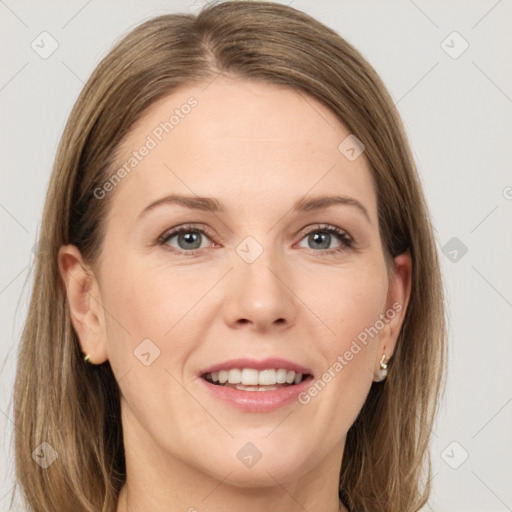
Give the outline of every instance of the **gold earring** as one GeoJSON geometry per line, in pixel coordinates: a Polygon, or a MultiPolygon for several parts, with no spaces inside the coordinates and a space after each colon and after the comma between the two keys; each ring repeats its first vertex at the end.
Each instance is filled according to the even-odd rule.
{"type": "Polygon", "coordinates": [[[380,362],[380,367],[376,375],[374,381],[379,382],[383,381],[386,377],[388,372],[388,368],[387,368],[389,360],[385,361],[386,357],[386,356],[384,353],[380,362]]]}
{"type": "Polygon", "coordinates": [[[84,360],[87,364],[88,363],[92,364],[90,360],[90,357],[88,353],[86,356],[85,354],[84,360]]]}

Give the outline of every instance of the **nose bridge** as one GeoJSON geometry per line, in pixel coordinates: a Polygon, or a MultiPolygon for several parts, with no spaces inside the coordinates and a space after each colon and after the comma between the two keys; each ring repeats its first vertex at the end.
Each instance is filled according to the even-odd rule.
{"type": "Polygon", "coordinates": [[[228,296],[225,306],[226,321],[231,324],[244,323],[250,322],[260,328],[268,328],[275,324],[290,324],[294,322],[296,306],[293,295],[286,285],[288,279],[285,265],[270,242],[271,237],[266,237],[266,245],[251,236],[247,236],[235,249],[233,256],[233,270],[230,274],[228,296]]]}

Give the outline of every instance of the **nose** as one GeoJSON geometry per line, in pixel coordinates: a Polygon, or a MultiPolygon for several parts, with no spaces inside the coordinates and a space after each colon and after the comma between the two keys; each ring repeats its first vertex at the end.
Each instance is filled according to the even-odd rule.
{"type": "Polygon", "coordinates": [[[265,249],[259,257],[251,263],[244,261],[238,254],[234,254],[233,269],[229,274],[226,286],[226,298],[224,302],[224,315],[226,323],[233,328],[239,329],[246,326],[259,332],[274,331],[282,331],[290,328],[296,322],[297,308],[296,297],[293,292],[293,285],[289,274],[286,270],[284,262],[274,256],[270,250],[265,249]]]}

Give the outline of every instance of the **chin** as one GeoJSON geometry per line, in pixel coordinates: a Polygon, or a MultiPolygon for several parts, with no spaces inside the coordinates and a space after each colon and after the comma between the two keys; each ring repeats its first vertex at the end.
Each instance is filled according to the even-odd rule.
{"type": "Polygon", "coordinates": [[[266,441],[268,446],[265,450],[262,446],[262,441],[260,451],[254,444],[247,442],[240,445],[235,451],[227,450],[214,456],[206,468],[204,457],[201,461],[204,470],[213,477],[235,487],[255,488],[275,486],[277,482],[281,483],[296,480],[299,474],[307,472],[307,467],[315,464],[306,460],[303,452],[283,453],[277,445],[270,446],[269,440],[266,441]],[[227,458],[223,453],[231,453],[227,458]]]}

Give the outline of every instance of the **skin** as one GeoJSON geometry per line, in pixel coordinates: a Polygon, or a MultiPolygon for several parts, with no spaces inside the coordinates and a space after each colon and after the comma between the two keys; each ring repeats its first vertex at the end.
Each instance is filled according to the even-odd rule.
{"type": "Polygon", "coordinates": [[[190,85],[154,104],[128,134],[119,161],[121,166],[162,121],[194,95],[199,104],[111,191],[112,206],[106,219],[106,235],[99,260],[87,265],[73,245],[61,246],[58,262],[67,290],[72,321],[83,351],[96,365],[109,360],[120,387],[127,476],[119,501],[117,512],[273,510],[334,512],[338,510],[338,482],[346,434],[365,401],[383,354],[392,355],[410,296],[411,259],[407,252],[395,258],[392,273],[388,274],[378,227],[376,195],[365,154],[350,162],[337,148],[350,132],[322,103],[301,93],[274,85],[220,77],[210,84],[190,85]],[[210,397],[197,376],[200,369],[236,357],[284,357],[310,368],[317,379],[343,354],[362,331],[376,322],[396,302],[403,307],[385,325],[306,406],[297,402],[272,412],[246,413],[210,397]],[[225,206],[222,212],[212,213],[170,204],[154,208],[138,219],[140,212],[152,202],[171,193],[214,197],[225,206]],[[369,220],[355,207],[341,204],[307,212],[292,212],[294,202],[306,196],[341,195],[355,198],[367,209],[369,220]],[[171,228],[191,223],[205,231],[195,258],[172,251],[187,250],[187,242],[175,236],[160,246],[157,239],[171,228]],[[249,235],[264,249],[252,264],[241,258],[235,248],[249,235]],[[134,350],[145,339],[150,339],[161,353],[148,367],[134,356],[134,350]],[[318,241],[319,224],[328,224],[344,230],[353,240],[353,247],[344,247],[336,235],[318,241]],[[249,441],[263,454],[251,469],[240,462],[236,453],[249,441]]]}

